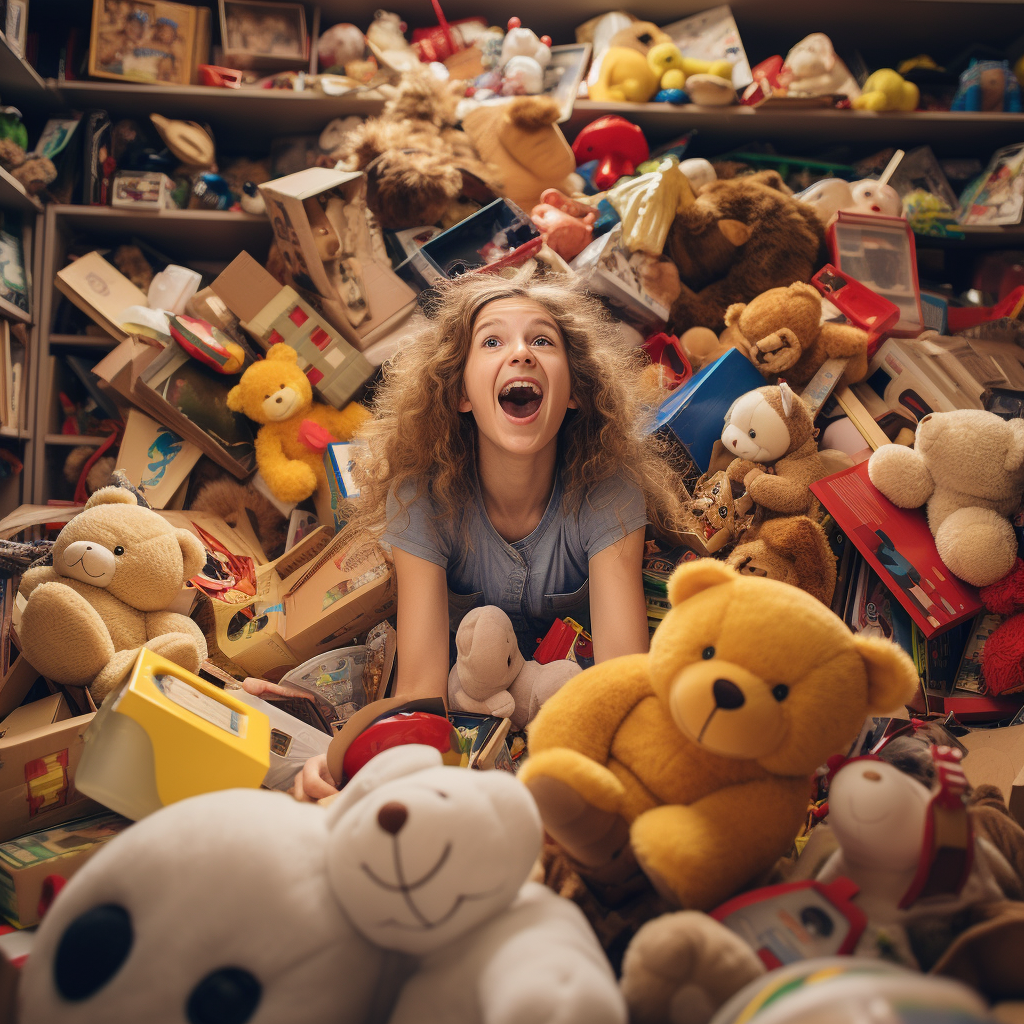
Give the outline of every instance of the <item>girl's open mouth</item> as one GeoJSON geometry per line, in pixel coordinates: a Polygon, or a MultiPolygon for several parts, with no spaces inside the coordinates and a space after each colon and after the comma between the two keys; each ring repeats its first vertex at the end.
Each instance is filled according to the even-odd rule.
{"type": "Polygon", "coordinates": [[[502,409],[509,418],[515,421],[520,422],[531,420],[539,411],[543,398],[543,392],[539,385],[533,381],[523,380],[513,380],[506,383],[499,394],[499,403],[502,409]]]}

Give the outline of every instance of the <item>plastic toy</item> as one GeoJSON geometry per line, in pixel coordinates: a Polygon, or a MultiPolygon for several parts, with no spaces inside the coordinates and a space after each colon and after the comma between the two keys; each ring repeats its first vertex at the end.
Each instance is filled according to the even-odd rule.
{"type": "Polygon", "coordinates": [[[602,191],[611,187],[622,177],[633,174],[637,166],[649,158],[648,144],[640,127],[617,115],[606,115],[592,122],[583,128],[574,141],[572,149],[578,165],[597,159],[598,165],[592,176],[593,186],[602,191]]]}
{"type": "Polygon", "coordinates": [[[699,105],[716,106],[729,105],[736,102],[736,92],[729,79],[714,74],[694,74],[687,77],[687,90],[692,102],[699,105]]]}
{"type": "Polygon", "coordinates": [[[566,196],[556,189],[546,189],[541,195],[541,203],[532,209],[531,216],[547,245],[566,261],[572,261],[593,239],[593,226],[597,217],[597,210],[566,196]]]}
{"type": "Polygon", "coordinates": [[[551,61],[550,36],[538,37],[532,30],[521,27],[520,18],[513,17],[509,19],[507,32],[502,43],[498,66],[503,75],[502,93],[506,95],[535,94],[543,92],[544,70],[551,61]]]}
{"type": "Polygon", "coordinates": [[[236,89],[240,88],[243,74],[240,70],[205,64],[200,64],[197,68],[201,85],[213,87],[219,87],[236,89]]]}
{"type": "Polygon", "coordinates": [[[623,47],[610,47],[602,59],[598,80],[589,86],[589,98],[598,102],[626,102],[645,103],[659,90],[660,72],[651,67],[646,56],[634,49],[623,47]]]}
{"type": "Polygon", "coordinates": [[[901,216],[903,207],[899,194],[889,185],[870,179],[865,179],[851,183],[835,178],[829,178],[818,182],[806,190],[795,194],[793,198],[812,207],[825,225],[829,224],[839,210],[863,213],[875,213],[887,216],[901,216]]]}
{"type": "Polygon", "coordinates": [[[245,353],[242,347],[206,321],[185,315],[170,315],[168,321],[171,336],[192,356],[219,373],[226,374],[233,374],[240,371],[245,360],[245,353]]]}
{"type": "Polygon", "coordinates": [[[1019,113],[1022,109],[1020,84],[1007,61],[985,60],[972,59],[968,68],[961,74],[957,91],[950,108],[954,111],[1004,112],[1019,113]]]}
{"type": "Polygon", "coordinates": [[[920,96],[918,86],[905,80],[894,70],[889,67],[876,71],[868,77],[861,95],[850,101],[853,108],[859,110],[884,111],[894,110],[901,111],[911,111],[917,108],[920,96]]]}
{"type": "Polygon", "coordinates": [[[832,94],[846,95],[851,100],[860,95],[860,89],[844,62],[836,54],[831,41],[825,33],[812,33],[795,45],[788,53],[782,74],[786,95],[797,97],[808,97],[832,94]]]}

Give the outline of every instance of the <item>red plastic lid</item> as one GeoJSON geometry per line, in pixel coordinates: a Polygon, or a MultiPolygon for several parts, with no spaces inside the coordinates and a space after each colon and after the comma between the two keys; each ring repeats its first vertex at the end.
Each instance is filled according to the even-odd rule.
{"type": "Polygon", "coordinates": [[[450,746],[451,725],[446,718],[423,712],[404,712],[381,720],[370,726],[352,741],[344,755],[343,764],[344,777],[348,780],[375,756],[384,750],[407,744],[420,744],[434,747],[442,753],[449,752],[450,746]]]}

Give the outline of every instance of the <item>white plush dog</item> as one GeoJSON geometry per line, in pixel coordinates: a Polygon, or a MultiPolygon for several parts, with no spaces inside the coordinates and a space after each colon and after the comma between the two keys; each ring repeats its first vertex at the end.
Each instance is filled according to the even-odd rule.
{"type": "Polygon", "coordinates": [[[539,850],[542,826],[527,788],[507,774],[445,767],[434,749],[408,745],[383,752],[360,771],[328,808],[296,803],[281,793],[237,790],[208,794],[169,806],[134,825],[108,844],[74,877],[45,916],[20,982],[20,1024],[400,1024],[413,1021],[434,1024],[624,1024],[627,1015],[609,965],[579,909],[541,886],[524,882],[539,850]]]}

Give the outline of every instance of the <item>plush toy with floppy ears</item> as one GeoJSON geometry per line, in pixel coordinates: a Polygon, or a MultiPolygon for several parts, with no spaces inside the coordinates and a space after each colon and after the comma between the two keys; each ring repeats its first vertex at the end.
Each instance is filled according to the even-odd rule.
{"type": "Polygon", "coordinates": [[[772,288],[762,293],[747,304],[737,303],[727,308],[724,319],[727,327],[737,331],[748,347],[747,355],[766,378],[783,377],[794,386],[801,387],[807,384],[828,358],[846,358],[848,362],[840,384],[850,384],[861,380],[867,375],[867,332],[853,326],[821,322],[821,296],[811,284],[797,282],[786,287],[772,288]]]}
{"type": "Polygon", "coordinates": [[[1009,519],[1020,507],[1024,478],[1024,419],[1005,421],[993,413],[981,410],[960,410],[928,414],[919,422],[913,449],[893,444],[880,446],[868,463],[869,478],[876,488],[899,508],[915,508],[927,503],[927,516],[940,558],[951,572],[968,583],[980,587],[995,583],[1012,569],[1017,555],[1017,539],[1009,519]]]}
{"type": "Polygon", "coordinates": [[[817,520],[820,516],[820,504],[808,488],[810,484],[850,464],[842,455],[843,465],[829,466],[817,448],[816,431],[807,405],[784,383],[757,389],[742,396],[728,409],[721,439],[727,452],[736,456],[727,469],[729,480],[744,484],[750,497],[758,507],[754,522],[755,527],[766,518],[806,514],[817,520]]]}
{"type": "Polygon", "coordinates": [[[528,878],[541,845],[541,824],[530,794],[508,773],[443,766],[437,750],[415,744],[382,751],[325,807],[299,803],[283,794],[252,790],[226,790],[181,801],[152,814],[103,846],[62,890],[44,918],[19,981],[20,1024],[180,1024],[274,1024],[419,1024],[424,1021],[458,1021],[462,1024],[626,1024],[626,1010],[609,964],[578,907],[528,878]]]}
{"type": "Polygon", "coordinates": [[[309,381],[298,365],[296,351],[285,343],[272,346],[266,358],[251,364],[227,395],[227,407],[262,425],[257,433],[255,449],[259,470],[273,494],[281,501],[297,502],[309,497],[318,489],[328,487],[323,455],[328,444],[349,439],[370,416],[365,408],[354,402],[341,411],[314,401],[309,381]]]}
{"type": "Polygon", "coordinates": [[[39,673],[59,684],[87,686],[98,705],[144,645],[195,673],[208,654],[203,632],[188,616],[164,610],[176,599],[185,581],[200,572],[207,555],[200,541],[186,530],[172,528],[156,511],[139,506],[132,492],[113,485],[96,491],[79,514],[63,527],[53,548],[53,566],[28,569],[22,578],[20,592],[27,600],[18,634],[25,657],[39,673]]]}
{"type": "Polygon", "coordinates": [[[507,614],[496,606],[485,606],[468,611],[456,632],[457,661],[450,671],[448,686],[449,704],[452,709],[482,713],[510,719],[513,729],[522,729],[533,719],[545,701],[582,670],[578,664],[563,659],[546,664],[525,660],[520,652],[512,623],[507,614]]]}
{"type": "Polygon", "coordinates": [[[797,588],[771,580],[739,574],[714,559],[700,559],[677,568],[667,583],[671,609],[652,638],[649,654],[618,657],[584,671],[546,702],[529,730],[530,757],[519,774],[537,800],[546,829],[594,889],[624,887],[639,867],[662,896],[685,908],[711,910],[765,870],[788,850],[805,817],[813,772],[832,754],[845,752],[869,714],[888,712],[913,696],[918,684],[917,670],[908,655],[891,642],[854,635],[825,605],[797,588]]]}
{"type": "Polygon", "coordinates": [[[819,253],[825,238],[820,220],[809,207],[791,198],[778,172],[766,171],[743,177],[710,182],[699,189],[695,202],[679,210],[670,230],[664,253],[677,267],[683,288],[670,313],[669,330],[679,336],[689,328],[701,326],[722,332],[727,308],[736,303],[748,302],[769,289],[809,280],[819,265],[819,253]]]}

